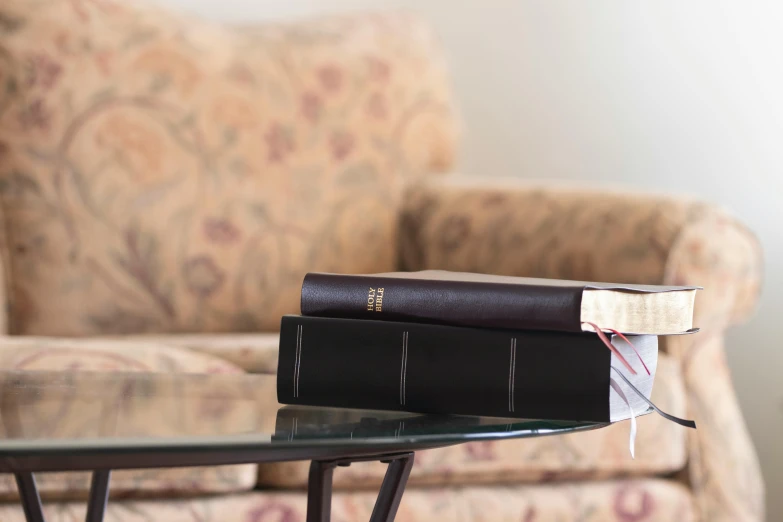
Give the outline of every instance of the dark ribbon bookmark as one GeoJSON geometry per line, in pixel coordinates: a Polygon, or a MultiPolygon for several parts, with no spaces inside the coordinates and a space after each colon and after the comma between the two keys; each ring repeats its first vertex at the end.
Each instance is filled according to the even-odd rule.
{"type": "Polygon", "coordinates": [[[638,390],[618,369],[611,365],[611,369],[615,371],[620,377],[634,392],[660,415],[668,420],[669,420],[685,427],[696,429],[696,425],[695,421],[682,419],[664,412],[661,410],[638,390]]]}

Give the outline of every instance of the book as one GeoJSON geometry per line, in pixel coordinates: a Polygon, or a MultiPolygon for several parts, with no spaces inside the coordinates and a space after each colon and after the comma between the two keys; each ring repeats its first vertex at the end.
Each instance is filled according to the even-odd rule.
{"type": "Polygon", "coordinates": [[[301,314],[309,316],[421,322],[462,326],[571,332],[594,331],[596,327],[628,334],[651,335],[679,334],[693,332],[693,306],[698,287],[637,285],[541,279],[428,270],[417,272],[402,272],[362,275],[308,273],[304,279],[301,295],[301,314]]]}
{"type": "MultiPolygon", "coordinates": [[[[278,401],[283,404],[499,417],[569,421],[614,422],[646,413],[657,366],[657,336],[634,336],[630,338],[650,371],[631,374],[595,334],[545,331],[498,330],[402,322],[299,316],[282,317],[277,382],[278,401]]],[[[623,340],[612,335],[612,343],[629,360],[635,351],[623,340]]]]}

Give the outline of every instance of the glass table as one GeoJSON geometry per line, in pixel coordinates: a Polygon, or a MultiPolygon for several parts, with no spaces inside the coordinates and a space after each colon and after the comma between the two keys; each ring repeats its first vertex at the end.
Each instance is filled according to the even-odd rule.
{"type": "Polygon", "coordinates": [[[330,516],[333,469],[359,461],[379,461],[389,464],[370,521],[393,521],[412,465],[415,451],[481,440],[546,436],[596,428],[603,424],[370,411],[329,408],[280,406],[276,400],[276,377],[269,375],[53,372],[0,372],[0,472],[14,474],[27,521],[42,522],[44,518],[34,473],[50,471],[93,471],[87,513],[87,522],[102,521],[108,497],[111,470],[310,460],[307,522],[327,522],[330,516]]]}

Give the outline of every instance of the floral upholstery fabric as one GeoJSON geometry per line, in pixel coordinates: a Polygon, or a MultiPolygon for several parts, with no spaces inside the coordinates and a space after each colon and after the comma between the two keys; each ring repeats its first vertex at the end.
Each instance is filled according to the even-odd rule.
{"type": "MultiPolygon", "coordinates": [[[[86,429],[95,429],[95,437],[116,432],[163,436],[177,432],[177,426],[188,425],[191,432],[207,434],[224,430],[229,426],[249,422],[259,402],[254,389],[245,410],[222,407],[214,401],[206,401],[191,411],[183,410],[178,395],[183,390],[159,390],[160,397],[155,403],[153,394],[130,397],[126,392],[132,381],[124,376],[131,372],[201,373],[206,381],[214,374],[243,373],[238,367],[220,359],[186,350],[152,343],[84,340],[62,340],[34,338],[0,340],[0,368],[4,371],[62,371],[63,379],[88,379],[96,373],[115,372],[117,376],[108,387],[103,379],[100,386],[93,389],[95,408],[87,414],[81,409],[69,408],[75,392],[53,396],[35,395],[20,413],[10,400],[2,400],[3,392],[0,388],[0,438],[24,438],[26,433],[47,433],[50,438],[66,438],[75,433],[83,435],[86,429]]],[[[112,493],[120,497],[151,495],[190,495],[200,493],[239,492],[252,489],[256,481],[257,467],[252,464],[234,466],[136,470],[119,470],[112,474],[112,493]]],[[[37,477],[43,498],[86,498],[90,483],[90,473],[38,473],[37,477]]],[[[0,498],[16,498],[17,492],[13,476],[0,473],[0,498]]],[[[237,389],[221,389],[221,404],[229,404],[228,399],[252,391],[237,389]]],[[[265,390],[275,408],[274,389],[265,390]]]]}
{"type": "MultiPolygon", "coordinates": [[[[696,522],[690,494],[683,486],[670,481],[647,479],[573,485],[519,486],[513,487],[478,487],[408,490],[404,495],[396,518],[397,522],[550,522],[696,522]]],[[[163,520],[170,522],[304,522],[306,510],[306,494],[265,491],[229,496],[183,500],[109,502],[105,520],[109,522],[139,522],[151,520],[163,520]]],[[[376,496],[375,492],[336,493],[332,501],[332,520],[347,522],[366,522],[370,517],[376,496]]],[[[84,520],[85,510],[82,504],[53,504],[43,506],[48,520],[84,520]]],[[[24,522],[24,517],[20,507],[0,504],[0,520],[7,522],[24,522]]]]}
{"type": "Polygon", "coordinates": [[[758,463],[734,393],[723,350],[723,337],[727,326],[746,318],[755,307],[762,278],[762,257],[757,239],[730,215],[711,206],[690,201],[650,196],[591,192],[510,184],[478,187],[462,180],[426,183],[409,190],[401,219],[401,245],[404,268],[414,270],[433,268],[527,276],[655,284],[692,284],[706,287],[696,297],[695,325],[704,330],[696,335],[663,337],[661,346],[681,364],[687,399],[687,414],[695,419],[700,429],[690,433],[688,478],[704,521],[759,521],[763,519],[763,490],[758,463]]]}
{"type": "Polygon", "coordinates": [[[215,356],[228,361],[251,373],[276,374],[279,344],[279,333],[260,333],[258,334],[159,334],[118,336],[113,339],[129,342],[150,342],[183,348],[215,356]]]}
{"type": "Polygon", "coordinates": [[[298,312],[298,291],[305,271],[375,272],[396,268],[397,218],[402,184],[451,167],[457,132],[448,78],[437,43],[426,26],[405,14],[345,16],[288,24],[235,28],[170,13],[144,3],[83,0],[8,0],[1,5],[0,68],[3,80],[0,92],[0,198],[5,221],[11,333],[41,335],[75,335],[156,332],[228,332],[277,330],[281,314],[298,312]]]}
{"type": "MultiPolygon", "coordinates": [[[[648,415],[638,419],[638,432],[635,461],[629,456],[629,423],[620,423],[603,429],[554,437],[468,443],[444,448],[417,452],[410,480],[411,484],[464,484],[538,482],[548,480],[597,480],[613,477],[633,475],[653,476],[674,473],[684,468],[686,463],[686,433],[682,428],[656,415],[648,415]]],[[[653,393],[653,401],[664,410],[676,415],[685,415],[686,407],[685,393],[677,363],[664,355],[659,358],[658,372],[653,393]]],[[[308,464],[301,462],[259,464],[259,484],[265,486],[303,487],[307,484],[308,464]]],[[[340,488],[359,488],[380,485],[386,467],[380,463],[368,462],[354,464],[334,477],[334,486],[340,488]]]]}
{"type": "MultiPolygon", "coordinates": [[[[684,385],[685,412],[699,423],[683,456],[683,432],[650,416],[641,419],[637,463],[627,460],[626,425],[570,437],[464,446],[423,453],[414,469],[413,483],[492,482],[504,477],[518,481],[668,473],[681,468],[695,498],[671,481],[649,479],[568,485],[412,490],[405,495],[399,520],[630,521],[693,520],[757,522],[763,519],[763,493],[757,462],[734,395],[723,353],[723,331],[753,311],[761,281],[761,257],[756,239],[730,216],[708,205],[669,198],[523,186],[464,186],[462,182],[425,183],[428,172],[448,170],[454,160],[458,127],[446,70],[433,35],[419,21],[404,15],[357,15],[239,29],[174,14],[142,3],[89,0],[5,0],[0,6],[0,211],[0,333],[97,336],[149,333],[157,336],[89,341],[16,340],[0,349],[1,368],[117,371],[236,372],[239,368],[216,358],[156,345],[152,341],[215,354],[251,371],[272,372],[276,361],[271,337],[169,336],[161,334],[277,330],[281,313],[297,312],[300,280],[306,270],[357,272],[434,268],[529,276],[706,286],[697,299],[696,320],[702,334],[664,339],[662,345],[681,370],[661,373],[671,391],[684,385]]],[[[109,520],[303,520],[303,494],[254,493],[192,500],[130,501],[110,505],[109,520]]],[[[249,490],[255,478],[255,465],[222,468],[114,473],[111,483],[115,496],[170,495],[249,490]]],[[[83,497],[87,476],[40,475],[45,497],[83,497]]],[[[367,520],[374,493],[338,494],[334,508],[341,520],[367,520]]],[[[264,467],[261,482],[301,485],[303,467],[264,467]]],[[[376,483],[381,468],[366,465],[337,472],[336,484],[376,483]]],[[[50,517],[83,518],[83,505],[49,506],[50,517]]],[[[674,412],[682,412],[682,392],[661,397],[663,386],[656,386],[656,398],[674,412]]],[[[0,520],[22,520],[20,508],[0,506],[0,520]]],[[[1,477],[0,496],[15,495],[9,476],[1,477]]]]}
{"type": "Polygon", "coordinates": [[[678,352],[685,354],[683,361],[684,380],[688,391],[689,414],[699,422],[699,430],[689,434],[689,480],[703,520],[722,522],[755,522],[764,520],[764,490],[759,463],[756,455],[733,388],[724,350],[724,339],[721,335],[707,334],[690,342],[683,337],[669,341],[678,352]]]}
{"type": "Polygon", "coordinates": [[[715,207],[697,202],[635,194],[594,192],[564,188],[544,188],[515,183],[495,186],[483,183],[446,179],[410,188],[401,217],[404,268],[412,270],[434,268],[450,270],[582,280],[654,284],[692,284],[705,286],[705,290],[697,294],[695,324],[704,329],[723,331],[729,323],[745,318],[754,308],[760,290],[762,257],[756,238],[733,218],[715,207]]]}
{"type": "Polygon", "coordinates": [[[0,337],[0,370],[23,371],[89,371],[114,372],[213,373],[244,373],[239,367],[220,358],[154,342],[92,339],[64,339],[24,336],[26,337],[0,337]]]}

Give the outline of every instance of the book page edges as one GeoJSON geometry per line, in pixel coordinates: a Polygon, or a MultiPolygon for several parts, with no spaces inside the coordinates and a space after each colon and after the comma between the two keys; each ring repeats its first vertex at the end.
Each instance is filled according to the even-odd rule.
{"type": "MultiPolygon", "coordinates": [[[[581,304],[581,320],[626,333],[645,335],[669,335],[693,332],[693,317],[696,289],[676,292],[648,293],[634,293],[609,291],[586,288],[583,293],[581,304]]],[[[592,331],[592,327],[583,324],[583,331],[592,331]]]]}

